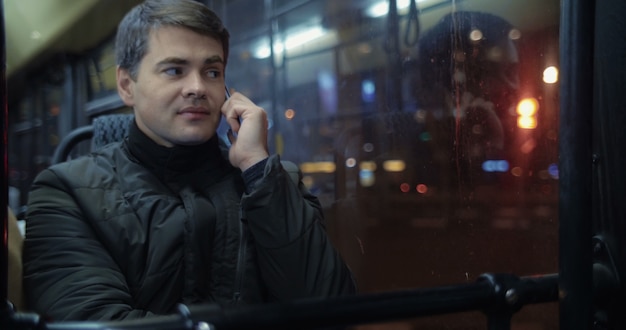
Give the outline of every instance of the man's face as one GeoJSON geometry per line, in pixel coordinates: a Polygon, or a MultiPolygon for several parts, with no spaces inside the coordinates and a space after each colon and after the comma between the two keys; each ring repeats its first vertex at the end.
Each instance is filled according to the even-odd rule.
{"type": "Polygon", "coordinates": [[[160,145],[168,147],[176,145],[196,145],[206,142],[215,134],[221,118],[221,107],[225,101],[224,56],[221,41],[205,36],[183,28],[166,26],[152,31],[149,37],[148,51],[141,61],[136,79],[132,79],[126,70],[118,69],[117,75],[118,91],[125,104],[134,108],[137,125],[143,132],[160,145]]]}
{"type": "Polygon", "coordinates": [[[500,109],[505,110],[509,107],[514,106],[518,100],[519,80],[519,55],[516,47],[512,41],[505,39],[495,44],[495,45],[484,50],[484,61],[481,70],[481,76],[480,91],[478,95],[493,103],[500,109]]]}

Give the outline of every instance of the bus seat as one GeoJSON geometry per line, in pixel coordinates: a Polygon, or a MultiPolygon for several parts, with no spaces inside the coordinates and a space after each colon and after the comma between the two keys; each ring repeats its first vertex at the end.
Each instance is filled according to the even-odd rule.
{"type": "Polygon", "coordinates": [[[95,118],[92,124],[93,128],[93,136],[91,140],[91,150],[96,150],[110,143],[122,140],[127,134],[129,125],[134,119],[134,114],[114,114],[112,115],[106,115],[95,118]]]}
{"type": "Polygon", "coordinates": [[[25,308],[24,303],[24,296],[22,288],[22,254],[23,240],[24,238],[21,230],[20,230],[18,221],[11,208],[8,208],[7,225],[8,234],[7,249],[8,253],[7,254],[7,276],[8,280],[7,289],[7,299],[14,310],[22,310],[25,308]]]}
{"type": "Polygon", "coordinates": [[[110,114],[97,117],[93,120],[92,124],[76,128],[63,138],[55,150],[51,162],[52,165],[67,160],[70,154],[80,142],[91,140],[90,150],[93,151],[109,143],[122,140],[126,135],[129,124],[134,118],[134,114],[110,114]]]}

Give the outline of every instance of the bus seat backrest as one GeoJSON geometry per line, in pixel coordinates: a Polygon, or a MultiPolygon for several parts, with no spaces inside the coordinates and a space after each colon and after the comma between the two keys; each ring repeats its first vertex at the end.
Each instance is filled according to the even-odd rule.
{"type": "MultiPolygon", "coordinates": [[[[72,150],[70,149],[82,141],[91,139],[91,151],[94,151],[108,144],[123,140],[127,134],[129,125],[134,119],[134,114],[111,114],[109,115],[103,115],[95,118],[90,126],[77,128],[65,138],[59,145],[59,147],[65,146],[67,150],[56,150],[53,159],[53,164],[58,162],[65,161],[72,150]]],[[[298,184],[302,175],[298,166],[292,162],[282,160],[282,165],[294,183],[298,184]]]]}
{"type": "Polygon", "coordinates": [[[127,134],[129,125],[134,119],[134,114],[115,114],[113,115],[106,115],[95,118],[92,123],[93,133],[91,148],[92,151],[96,150],[110,143],[122,140],[127,134]]]}
{"type": "Polygon", "coordinates": [[[92,124],[76,128],[63,138],[57,147],[51,160],[51,164],[55,164],[61,162],[66,161],[76,146],[81,142],[91,140],[90,150],[93,151],[107,144],[121,140],[126,136],[130,122],[134,119],[134,114],[109,114],[96,117],[92,124]]]}

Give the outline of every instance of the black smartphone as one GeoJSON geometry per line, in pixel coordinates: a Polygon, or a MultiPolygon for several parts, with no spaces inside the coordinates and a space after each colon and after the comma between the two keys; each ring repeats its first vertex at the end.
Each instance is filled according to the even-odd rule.
{"type": "MultiPolygon", "coordinates": [[[[233,132],[231,128],[229,127],[227,130],[226,135],[226,139],[228,147],[230,147],[231,143],[230,140],[231,137],[235,139],[236,139],[237,135],[237,134],[233,132]]],[[[225,99],[228,100],[231,96],[228,86],[225,85],[225,99]]],[[[239,117],[239,121],[241,124],[241,120],[239,117]]]]}

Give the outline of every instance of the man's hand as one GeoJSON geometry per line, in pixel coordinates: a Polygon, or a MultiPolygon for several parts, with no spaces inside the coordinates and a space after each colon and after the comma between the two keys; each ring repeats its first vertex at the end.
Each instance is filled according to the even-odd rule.
{"type": "Polygon", "coordinates": [[[244,171],[253,165],[269,156],[269,150],[267,145],[268,129],[267,113],[242,94],[234,91],[231,96],[223,105],[221,110],[232,132],[229,131],[228,137],[231,143],[231,147],[229,151],[229,159],[232,164],[244,171]]]}

